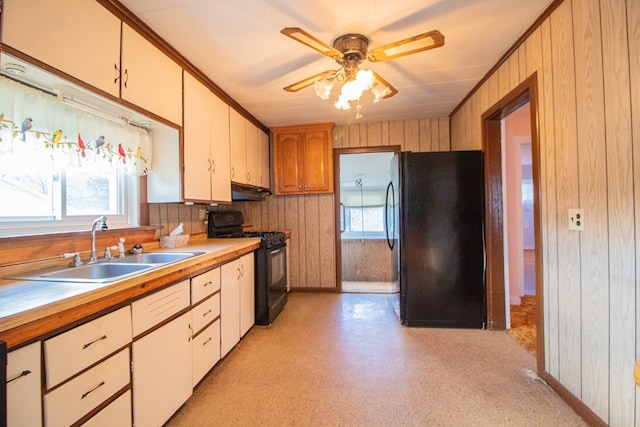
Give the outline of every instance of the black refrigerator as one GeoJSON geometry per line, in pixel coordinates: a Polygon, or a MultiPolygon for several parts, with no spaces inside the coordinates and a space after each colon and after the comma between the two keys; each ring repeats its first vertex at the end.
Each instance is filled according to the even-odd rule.
{"type": "Polygon", "coordinates": [[[396,296],[396,309],[403,325],[421,327],[466,328],[485,328],[486,318],[484,223],[484,189],[483,156],[481,151],[458,151],[454,152],[398,153],[391,161],[391,181],[388,187],[385,214],[387,241],[393,253],[393,279],[399,281],[399,292],[396,296]]]}

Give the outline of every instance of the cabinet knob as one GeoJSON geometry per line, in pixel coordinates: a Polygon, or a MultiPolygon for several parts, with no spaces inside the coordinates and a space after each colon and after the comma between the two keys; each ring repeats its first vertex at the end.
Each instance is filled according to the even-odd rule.
{"type": "Polygon", "coordinates": [[[302,186],[300,185],[297,187],[300,189],[302,189],[302,186]]]}

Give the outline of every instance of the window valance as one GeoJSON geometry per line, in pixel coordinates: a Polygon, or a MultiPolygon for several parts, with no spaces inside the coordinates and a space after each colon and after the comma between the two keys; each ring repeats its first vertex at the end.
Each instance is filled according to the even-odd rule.
{"type": "Polygon", "coordinates": [[[119,123],[72,107],[62,102],[59,98],[4,77],[0,77],[0,156],[10,156],[17,151],[31,150],[41,155],[44,149],[59,162],[70,166],[100,168],[119,168],[128,174],[146,175],[152,160],[152,145],[149,133],[146,129],[124,123],[119,123]]]}

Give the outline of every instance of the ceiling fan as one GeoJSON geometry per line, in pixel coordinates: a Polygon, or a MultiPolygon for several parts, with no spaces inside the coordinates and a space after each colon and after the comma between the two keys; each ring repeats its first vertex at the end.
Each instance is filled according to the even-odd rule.
{"type": "MultiPolygon", "coordinates": [[[[343,83],[340,99],[335,103],[336,108],[344,110],[350,108],[349,101],[358,100],[363,91],[369,89],[374,95],[374,102],[394,96],[398,91],[393,86],[372,70],[359,69],[359,65],[366,59],[371,62],[385,61],[427,50],[444,46],[444,36],[437,30],[430,31],[370,50],[368,38],[360,34],[353,33],[341,35],[335,39],[331,47],[302,29],[297,27],[288,27],[281,30],[281,33],[333,59],[341,66],[337,69],[325,71],[292,84],[283,89],[289,92],[296,92],[314,84],[316,94],[323,99],[328,99],[331,90],[335,82],[343,83]]],[[[357,108],[361,107],[358,102],[357,108]]]]}

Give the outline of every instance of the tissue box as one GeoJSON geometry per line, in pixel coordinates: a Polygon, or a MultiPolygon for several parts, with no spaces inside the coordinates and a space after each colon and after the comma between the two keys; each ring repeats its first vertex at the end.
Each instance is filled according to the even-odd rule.
{"type": "Polygon", "coordinates": [[[160,237],[160,248],[177,248],[189,245],[189,241],[190,235],[176,235],[174,236],[164,236],[160,237]]]}

